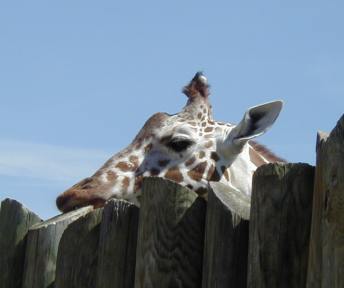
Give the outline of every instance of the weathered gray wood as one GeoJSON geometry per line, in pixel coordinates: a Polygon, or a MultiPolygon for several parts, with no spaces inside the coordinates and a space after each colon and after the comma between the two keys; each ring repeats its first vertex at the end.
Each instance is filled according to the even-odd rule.
{"type": "Polygon", "coordinates": [[[104,208],[100,230],[100,237],[98,254],[97,283],[96,287],[101,288],[109,288],[113,287],[130,288],[134,287],[136,250],[137,236],[139,208],[132,204],[126,201],[113,199],[108,202],[104,208]]]}
{"type": "Polygon", "coordinates": [[[55,288],[94,288],[96,284],[97,261],[99,238],[100,225],[103,209],[97,209],[79,218],[68,226],[62,236],[59,246],[56,267],[56,271],[55,288]]]}
{"type": "Polygon", "coordinates": [[[322,229],[323,211],[322,207],[323,205],[325,192],[322,188],[322,183],[319,183],[320,179],[319,175],[324,174],[322,170],[324,168],[321,164],[325,161],[321,158],[327,157],[324,153],[320,153],[321,146],[325,143],[327,138],[328,138],[329,134],[319,131],[317,135],[317,142],[316,146],[317,156],[317,163],[315,173],[315,182],[313,200],[313,208],[311,230],[310,241],[309,258],[308,262],[307,283],[308,288],[321,288],[322,266],[322,229]]]}
{"type": "Polygon", "coordinates": [[[93,210],[92,205],[81,209],[57,216],[41,223],[36,224],[30,228],[27,239],[24,272],[23,283],[22,288],[47,288],[53,286],[55,279],[56,260],[59,242],[62,234],[69,224],[77,219],[93,210]]]}
{"type": "Polygon", "coordinates": [[[315,187],[314,202],[314,208],[315,212],[313,216],[312,223],[311,244],[310,248],[309,267],[307,281],[307,287],[323,288],[328,287],[335,288],[344,287],[344,164],[344,115],[343,115],[329,136],[323,135],[318,135],[317,152],[317,161],[315,187]]]}
{"type": "Polygon", "coordinates": [[[146,178],[143,184],[143,190],[141,202],[138,237],[135,278],[135,288],[186,287],[201,287],[203,246],[206,205],[205,201],[197,196],[194,192],[173,182],[159,178],[146,178]]]}
{"type": "Polygon", "coordinates": [[[290,288],[305,287],[306,281],[312,206],[314,171],[314,167],[307,164],[269,164],[258,168],[253,178],[253,184],[251,214],[249,234],[248,281],[248,287],[254,288],[269,287],[290,288]]]}
{"type": "Polygon", "coordinates": [[[250,205],[250,198],[235,191],[229,190],[229,187],[217,182],[218,183],[211,183],[212,190],[208,194],[208,200],[206,221],[205,244],[203,264],[203,279],[202,288],[225,288],[230,287],[241,288],[246,288],[247,276],[248,237],[249,222],[248,221],[250,205]]]}
{"type": "Polygon", "coordinates": [[[21,287],[25,253],[26,236],[29,229],[35,223],[42,221],[37,215],[30,211],[17,201],[10,199],[6,199],[1,202],[0,219],[0,287],[10,287],[12,288],[21,287]]]}

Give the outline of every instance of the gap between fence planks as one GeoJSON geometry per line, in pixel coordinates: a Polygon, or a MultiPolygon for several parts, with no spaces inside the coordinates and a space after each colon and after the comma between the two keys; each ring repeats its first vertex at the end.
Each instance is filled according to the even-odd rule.
{"type": "Polygon", "coordinates": [[[36,224],[31,227],[28,233],[26,248],[25,259],[23,282],[22,288],[48,288],[53,286],[55,279],[56,261],[59,242],[62,235],[68,225],[80,217],[83,216],[93,210],[93,206],[89,206],[68,213],[59,215],[41,223],[36,224]]]}
{"type": "Polygon", "coordinates": [[[69,225],[64,232],[60,241],[56,266],[56,271],[55,288],[94,288],[96,283],[97,253],[98,249],[100,224],[102,216],[102,209],[96,209],[81,217],[69,225]]]}

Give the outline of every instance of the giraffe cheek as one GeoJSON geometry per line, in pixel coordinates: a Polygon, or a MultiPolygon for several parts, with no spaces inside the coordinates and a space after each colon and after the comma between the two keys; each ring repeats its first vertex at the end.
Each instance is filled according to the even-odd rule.
{"type": "Polygon", "coordinates": [[[183,181],[183,176],[177,167],[173,167],[175,168],[171,168],[166,172],[165,177],[166,178],[175,182],[179,183],[183,181]]]}
{"type": "Polygon", "coordinates": [[[99,198],[95,198],[95,199],[90,200],[88,204],[93,206],[95,209],[98,208],[103,207],[106,201],[103,199],[99,198]]]}

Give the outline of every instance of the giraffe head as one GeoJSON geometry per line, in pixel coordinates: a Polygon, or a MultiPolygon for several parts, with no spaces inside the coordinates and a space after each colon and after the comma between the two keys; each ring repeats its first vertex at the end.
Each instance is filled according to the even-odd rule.
{"type": "Polygon", "coordinates": [[[193,190],[201,196],[206,196],[209,181],[222,182],[250,196],[252,174],[256,168],[262,164],[281,160],[262,146],[250,140],[264,133],[274,122],[278,116],[282,107],[282,101],[276,101],[251,108],[245,113],[241,122],[237,125],[214,121],[212,117],[212,110],[209,100],[209,86],[206,79],[202,73],[197,73],[183,91],[188,98],[186,106],[178,114],[157,113],[150,117],[133,141],[129,146],[111,158],[93,175],[77,183],[58,197],[56,202],[59,209],[64,212],[83,206],[90,205],[100,208],[109,198],[121,198],[139,204],[142,180],[146,176],[156,176],[172,180],[193,190]]]}

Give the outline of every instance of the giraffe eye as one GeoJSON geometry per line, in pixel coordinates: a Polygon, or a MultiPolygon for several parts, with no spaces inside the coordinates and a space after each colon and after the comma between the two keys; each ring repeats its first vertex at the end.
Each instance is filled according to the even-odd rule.
{"type": "Polygon", "coordinates": [[[167,147],[175,151],[176,152],[180,152],[184,151],[192,145],[193,143],[191,140],[178,138],[173,138],[175,139],[172,139],[168,142],[166,144],[167,147]]]}

